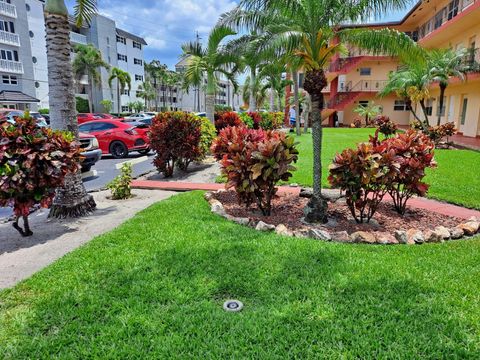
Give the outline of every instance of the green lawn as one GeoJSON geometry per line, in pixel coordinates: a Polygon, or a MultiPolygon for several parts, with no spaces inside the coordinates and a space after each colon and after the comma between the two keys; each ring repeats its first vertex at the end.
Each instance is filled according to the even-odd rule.
{"type": "Polygon", "coordinates": [[[384,358],[401,359],[480,358],[480,239],[419,246],[375,246],[328,243],[312,240],[279,237],[236,225],[212,214],[200,192],[179,195],[149,208],[114,231],[96,239],[11,290],[0,293],[0,359],[100,358],[209,359],[322,359],[384,358]],[[223,300],[237,298],[245,303],[244,312],[236,314],[222,311],[223,300]]]}
{"type": "MultiPolygon", "coordinates": [[[[429,171],[426,180],[431,186],[429,197],[454,203],[468,207],[480,209],[480,152],[465,150],[436,150],[436,159],[439,165],[436,169],[429,171]]],[[[322,159],[323,163],[323,183],[325,187],[329,186],[327,180],[329,163],[330,165],[336,152],[340,152],[347,147],[354,147],[356,143],[368,140],[368,136],[374,133],[374,129],[358,129],[342,128],[338,129],[324,128],[324,135],[322,159]]],[[[297,169],[289,183],[296,183],[310,187],[312,183],[312,139],[310,135],[303,135],[298,137],[300,154],[297,169]]]]}

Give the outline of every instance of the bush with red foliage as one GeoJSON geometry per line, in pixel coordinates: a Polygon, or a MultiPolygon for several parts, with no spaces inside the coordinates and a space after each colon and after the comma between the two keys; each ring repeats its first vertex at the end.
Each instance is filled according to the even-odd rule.
{"type": "Polygon", "coordinates": [[[212,146],[212,151],[217,158],[221,158],[222,173],[227,177],[226,188],[235,188],[239,201],[249,207],[255,202],[265,216],[269,216],[271,212],[271,202],[277,191],[276,184],[280,181],[288,181],[295,169],[292,164],[298,160],[298,153],[294,143],[294,139],[281,132],[249,129],[244,126],[240,127],[230,127],[222,130],[212,146]]]}
{"type": "Polygon", "coordinates": [[[24,236],[32,235],[28,223],[28,215],[34,206],[49,208],[55,195],[55,190],[63,185],[65,176],[69,173],[73,173],[79,170],[80,156],[80,147],[71,134],[37,126],[35,119],[27,118],[16,118],[16,124],[5,122],[0,125],[0,206],[12,206],[16,219],[13,226],[24,236]],[[18,220],[22,216],[24,221],[24,230],[18,226],[18,220]]]}
{"type": "Polygon", "coordinates": [[[215,126],[218,132],[227,127],[239,126],[243,123],[242,122],[238,114],[232,111],[228,112],[225,112],[219,115],[219,117],[215,122],[215,126]]]}
{"type": "Polygon", "coordinates": [[[379,148],[379,144],[373,138],[368,142],[358,144],[356,149],[345,149],[341,154],[337,154],[329,168],[330,172],[328,179],[331,185],[345,191],[346,201],[352,215],[357,223],[369,222],[375,213],[380,203],[388,191],[388,184],[394,176],[395,171],[392,163],[396,154],[384,152],[379,148]]]}
{"type": "Polygon", "coordinates": [[[201,135],[201,122],[195,115],[182,112],[164,112],[158,114],[153,121],[151,126],[149,135],[151,148],[157,153],[153,162],[159,172],[163,173],[165,177],[170,177],[173,175],[175,164],[185,171],[190,163],[202,157],[202,149],[200,145],[201,135]]]}
{"type": "Polygon", "coordinates": [[[387,152],[395,154],[395,162],[396,174],[391,180],[389,184],[388,191],[393,200],[395,209],[401,215],[405,214],[407,201],[414,195],[421,196],[425,196],[430,186],[422,181],[426,174],[425,169],[437,167],[434,158],[434,150],[435,146],[429,137],[422,133],[412,130],[408,130],[407,132],[398,134],[393,138],[388,139],[382,142],[380,151],[387,152]]]}
{"type": "Polygon", "coordinates": [[[256,129],[262,128],[261,127],[261,125],[260,125],[263,119],[261,114],[257,112],[247,112],[248,116],[252,119],[253,123],[253,128],[256,129]]]}
{"type": "Polygon", "coordinates": [[[397,132],[398,128],[396,124],[392,121],[391,121],[389,117],[384,115],[380,115],[374,118],[374,125],[378,128],[379,132],[383,134],[387,138],[392,136],[397,132]]]}
{"type": "Polygon", "coordinates": [[[448,142],[448,137],[453,136],[457,131],[453,122],[449,122],[438,126],[430,127],[428,128],[427,133],[429,137],[434,143],[438,145],[442,140],[443,138],[447,137],[447,144],[448,142]]]}

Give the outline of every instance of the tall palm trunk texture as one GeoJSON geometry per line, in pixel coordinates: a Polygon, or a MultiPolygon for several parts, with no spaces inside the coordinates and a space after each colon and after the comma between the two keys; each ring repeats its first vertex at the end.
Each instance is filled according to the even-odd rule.
{"type": "Polygon", "coordinates": [[[214,74],[212,73],[208,73],[207,76],[207,89],[205,99],[205,103],[206,117],[213,123],[211,124],[215,124],[214,113],[215,115],[215,85],[214,74]]]}
{"type": "Polygon", "coordinates": [[[117,79],[117,112],[119,117],[121,113],[121,94],[120,85],[120,81],[121,80],[117,79]]]}
{"type": "Polygon", "coordinates": [[[304,89],[311,95],[312,110],[311,114],[312,122],[313,162],[313,195],[304,210],[305,221],[312,223],[325,223],[328,221],[327,216],[328,205],[321,192],[322,186],[322,165],[321,156],[323,131],[321,114],[324,104],[324,99],[322,91],[327,85],[327,80],[322,69],[307,71],[304,82],[304,89]]]}
{"type": "Polygon", "coordinates": [[[250,86],[249,105],[249,112],[254,112],[257,110],[256,97],[255,98],[256,90],[256,69],[252,67],[251,71],[250,78],[250,86]]]}
{"type": "Polygon", "coordinates": [[[445,83],[441,82],[440,83],[440,93],[439,106],[440,108],[438,113],[437,126],[440,126],[442,114],[443,116],[442,111],[442,110],[444,106],[444,101],[445,93],[447,85],[445,83]]]}
{"type": "Polygon", "coordinates": [[[272,112],[276,111],[275,104],[275,93],[273,89],[273,86],[270,90],[270,111],[272,111],[272,112]]]}
{"type": "Polygon", "coordinates": [[[292,76],[294,84],[294,102],[296,114],[296,124],[295,122],[297,136],[301,136],[300,121],[300,115],[301,115],[299,103],[299,91],[298,72],[293,70],[292,75],[292,76]]]}
{"type": "Polygon", "coordinates": [[[88,75],[89,87],[89,91],[88,95],[89,101],[89,112],[92,113],[93,113],[93,80],[91,75],[88,75]]]}
{"type": "MultiPolygon", "coordinates": [[[[50,12],[46,10],[45,15],[48,70],[51,125],[55,129],[66,130],[72,133],[78,140],[78,125],[76,114],[73,73],[71,61],[70,30],[67,14],[59,14],[50,12]]],[[[96,205],[92,196],[87,193],[83,184],[80,171],[65,176],[64,186],[58,189],[50,211],[49,216],[59,218],[83,216],[93,211],[96,205]]]]}

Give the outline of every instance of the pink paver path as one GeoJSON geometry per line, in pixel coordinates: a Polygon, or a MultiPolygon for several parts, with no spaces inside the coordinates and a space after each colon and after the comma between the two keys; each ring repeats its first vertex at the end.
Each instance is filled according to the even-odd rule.
{"type": "MultiPolygon", "coordinates": [[[[133,188],[142,189],[164,190],[171,191],[191,191],[195,190],[214,191],[224,188],[224,184],[204,183],[171,182],[168,182],[145,180],[134,180],[131,184],[133,188]]],[[[409,206],[419,209],[422,209],[449,216],[453,216],[464,219],[467,219],[473,216],[480,218],[480,211],[464,208],[463,207],[423,198],[414,198],[409,201],[409,206]]],[[[297,194],[300,192],[300,188],[296,187],[282,186],[279,189],[279,193],[288,193],[297,194]]]]}

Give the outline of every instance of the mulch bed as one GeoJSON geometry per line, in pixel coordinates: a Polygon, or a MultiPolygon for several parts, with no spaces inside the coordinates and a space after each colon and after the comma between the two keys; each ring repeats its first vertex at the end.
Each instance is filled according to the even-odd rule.
{"type": "Polygon", "coordinates": [[[371,232],[372,231],[393,233],[397,230],[407,230],[413,228],[423,231],[432,230],[437,226],[454,227],[460,223],[461,219],[427,211],[422,209],[409,208],[403,217],[393,210],[393,204],[385,200],[379,207],[370,223],[366,224],[357,224],[353,218],[343,198],[329,205],[328,215],[329,223],[323,225],[319,224],[309,225],[302,222],[303,210],[308,200],[292,194],[280,195],[273,201],[272,216],[263,216],[254,204],[249,210],[238,203],[237,197],[234,191],[216,192],[213,197],[222,203],[227,213],[232,216],[248,218],[253,221],[262,221],[266,223],[275,225],[284,224],[289,230],[307,230],[311,228],[322,229],[329,231],[346,231],[350,234],[359,231],[371,232]]]}

